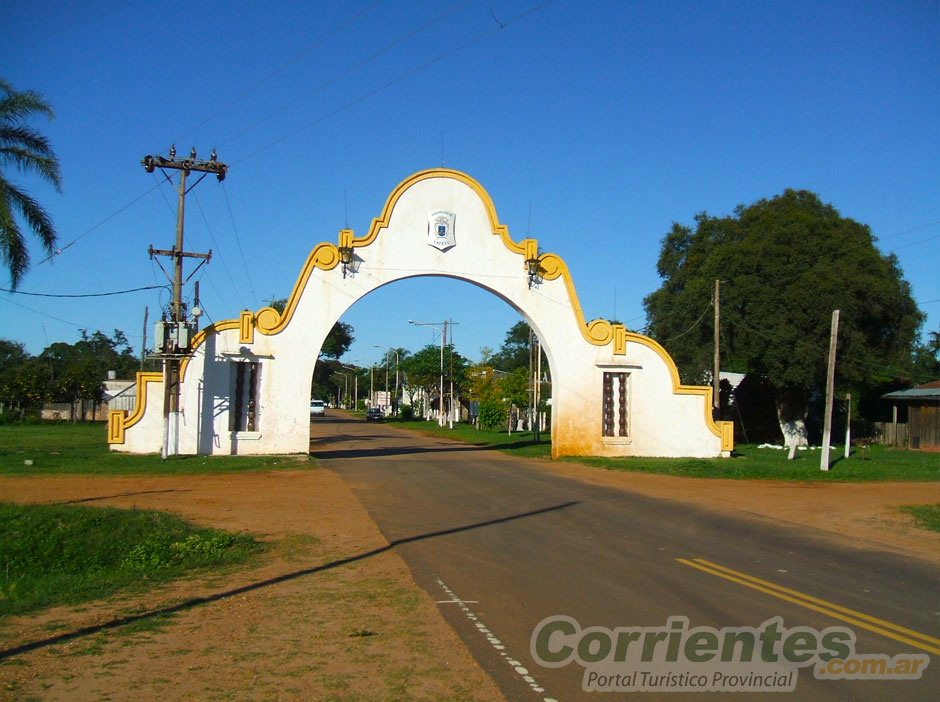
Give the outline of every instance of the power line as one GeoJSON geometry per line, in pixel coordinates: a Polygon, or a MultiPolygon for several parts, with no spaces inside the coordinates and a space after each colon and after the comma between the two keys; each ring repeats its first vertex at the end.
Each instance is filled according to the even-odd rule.
{"type": "MultiPolygon", "coordinates": [[[[798,265],[804,265],[807,269],[810,265],[825,259],[838,256],[844,258],[848,255],[865,253],[864,249],[871,247],[881,256],[886,256],[899,249],[931,241],[940,238],[940,233],[914,242],[905,243],[883,252],[878,249],[874,240],[840,248],[830,252],[820,254],[810,258],[792,261],[780,265],[778,270],[798,265]]],[[[798,273],[786,275],[779,274],[767,276],[763,274],[754,273],[742,274],[746,276],[759,276],[766,280],[780,283],[797,279],[805,274],[807,270],[803,270],[798,273]]],[[[885,239],[892,238],[940,224],[940,222],[933,222],[886,237],[885,239]]],[[[735,281],[722,281],[723,283],[727,282],[733,285],[735,281]]]]}
{"type": "Polygon", "coordinates": [[[224,256],[221,252],[221,248],[216,241],[214,234],[197,194],[193,194],[199,211],[205,224],[211,240],[219,258],[220,259],[238,299],[244,310],[247,308],[239,291],[239,287],[235,282],[224,256]]]}
{"type": "Polygon", "coordinates": [[[239,159],[233,161],[233,165],[243,162],[267,150],[305,130],[360,103],[392,86],[477,43],[506,27],[554,3],[557,0],[547,0],[518,15],[501,26],[488,30],[465,42],[412,69],[407,71],[350,101],[334,109],[295,129],[239,159]]]}
{"type": "MultiPolygon", "coordinates": [[[[14,305],[38,315],[82,329],[86,329],[99,328],[95,325],[83,324],[57,317],[20,303],[14,301],[8,298],[0,298],[1,301],[14,305]]],[[[125,334],[126,337],[137,339],[143,338],[138,334],[125,334]]]]}
{"type": "Polygon", "coordinates": [[[47,256],[32,266],[28,270],[30,271],[42,264],[53,259],[56,256],[62,253],[83,238],[105,224],[116,216],[141,200],[159,187],[159,183],[133,199],[109,215],[65,245],[59,248],[55,249],[53,253],[47,256]]]}
{"type": "Polygon", "coordinates": [[[225,145],[289,109],[304,100],[352,73],[402,43],[444,19],[450,15],[474,1],[475,0],[465,0],[416,29],[403,35],[361,61],[338,73],[309,91],[289,102],[219,143],[219,147],[225,145]]]}
{"type": "Polygon", "coordinates": [[[333,30],[328,32],[260,80],[252,85],[242,93],[219,109],[173,142],[174,144],[181,141],[194,132],[211,121],[243,99],[311,51],[341,31],[380,4],[383,0],[376,0],[333,30]]]}
{"type": "MultiPolygon", "coordinates": [[[[846,251],[869,246],[875,247],[875,242],[873,241],[848,247],[832,252],[823,254],[810,258],[793,261],[781,265],[781,268],[801,263],[809,264],[830,256],[841,255],[846,251]]],[[[908,229],[878,239],[879,242],[894,238],[940,224],[940,219],[908,229]]],[[[664,316],[660,315],[660,319],[671,319],[684,312],[698,309],[698,304],[691,304],[671,308],[668,314],[664,316]]],[[[796,274],[784,276],[759,274],[762,279],[771,282],[782,283],[799,278],[805,271],[796,274]]],[[[928,242],[940,238],[940,233],[920,240],[900,245],[885,252],[878,251],[879,254],[884,255],[892,253],[898,249],[928,242]]],[[[932,300],[924,301],[914,300],[918,305],[935,303],[940,300],[932,300]]],[[[721,279],[722,284],[734,285],[735,281],[731,279],[721,279]]],[[[645,318],[646,314],[628,319],[626,323],[645,318]]],[[[747,273],[742,276],[756,276],[758,273],[747,273]]],[[[648,329],[649,325],[644,328],[648,329]]]]}
{"type": "Polygon", "coordinates": [[[56,298],[86,298],[111,296],[161,288],[162,289],[167,289],[169,285],[153,285],[123,290],[97,293],[69,294],[59,294],[30,292],[1,288],[0,291],[10,293],[30,296],[56,298]]]}
{"type": "Polygon", "coordinates": [[[700,316],[689,328],[682,332],[669,338],[660,341],[660,343],[664,344],[670,341],[680,338],[693,331],[698,326],[712,306],[710,303],[705,309],[700,316]]]}
{"type": "Polygon", "coordinates": [[[253,285],[249,269],[240,240],[236,223],[226,188],[223,183],[222,189],[230,218],[239,253],[242,261],[252,298],[256,306],[258,306],[258,300],[253,285]]]}
{"type": "Polygon", "coordinates": [[[202,216],[202,220],[205,224],[215,250],[218,255],[227,276],[243,309],[249,309],[241,295],[241,294],[230,269],[225,261],[225,256],[222,255],[222,248],[216,240],[212,228],[209,224],[209,219],[206,215],[205,210],[202,209],[202,203],[200,202],[198,193],[194,193],[193,196],[196,201],[196,206],[202,216]]]}

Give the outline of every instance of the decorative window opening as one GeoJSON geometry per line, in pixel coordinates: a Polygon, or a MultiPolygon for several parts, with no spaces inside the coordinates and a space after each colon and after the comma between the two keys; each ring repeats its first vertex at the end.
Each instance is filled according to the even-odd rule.
{"type": "Polygon", "coordinates": [[[232,363],[231,377],[233,386],[232,401],[229,416],[229,430],[239,432],[253,432],[258,430],[258,412],[261,363],[257,362],[236,361],[232,363]]]}
{"type": "Polygon", "coordinates": [[[628,406],[628,394],[627,390],[629,373],[624,372],[603,372],[603,398],[602,437],[629,437],[628,406]]]}

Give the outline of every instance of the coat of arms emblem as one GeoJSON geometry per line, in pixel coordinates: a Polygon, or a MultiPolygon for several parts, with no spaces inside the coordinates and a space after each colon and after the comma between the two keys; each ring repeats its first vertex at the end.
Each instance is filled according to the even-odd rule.
{"type": "Polygon", "coordinates": [[[428,229],[428,244],[442,251],[444,251],[456,245],[455,234],[455,220],[456,216],[454,213],[442,210],[438,210],[429,214],[428,229]]]}

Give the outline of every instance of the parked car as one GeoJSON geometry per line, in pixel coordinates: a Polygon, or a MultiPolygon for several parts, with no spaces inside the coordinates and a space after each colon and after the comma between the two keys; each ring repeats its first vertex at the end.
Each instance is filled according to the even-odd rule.
{"type": "Polygon", "coordinates": [[[321,417],[325,416],[326,402],[319,400],[311,400],[310,405],[310,418],[321,417]]]}
{"type": "Polygon", "coordinates": [[[374,407],[367,410],[366,415],[366,421],[381,421],[384,417],[382,410],[378,407],[374,407]]]}

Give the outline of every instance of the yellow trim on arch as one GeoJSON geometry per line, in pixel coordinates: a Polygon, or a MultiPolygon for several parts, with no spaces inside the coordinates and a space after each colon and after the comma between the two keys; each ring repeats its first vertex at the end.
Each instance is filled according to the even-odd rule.
{"type": "Polygon", "coordinates": [[[732,451],[734,448],[734,423],[731,421],[720,421],[715,423],[721,428],[721,437],[722,441],[721,446],[721,451],[732,451]]]}
{"type": "MultiPolygon", "coordinates": [[[[658,342],[651,338],[634,332],[624,331],[624,342],[631,341],[644,345],[657,353],[665,363],[670,373],[674,394],[701,395],[704,399],[704,412],[706,424],[710,431],[715,435],[722,438],[722,450],[733,450],[733,422],[722,422],[716,423],[712,417],[711,410],[713,403],[713,388],[709,386],[693,386],[681,384],[677,366],[672,358],[665,349],[658,342]],[[725,444],[730,444],[727,448],[725,444]]],[[[623,325],[612,325],[615,327],[623,325]]]]}
{"type": "MultiPolygon", "coordinates": [[[[488,216],[492,233],[499,237],[509,251],[527,258],[539,257],[539,276],[548,281],[562,276],[581,335],[592,345],[604,346],[613,342],[613,355],[625,355],[627,342],[631,341],[651,348],[663,359],[670,371],[674,394],[703,395],[706,424],[711,432],[722,439],[722,450],[733,449],[733,432],[715,422],[711,417],[712,387],[682,386],[674,361],[665,349],[651,338],[626,330],[625,326],[599,318],[586,323],[569,269],[561,257],[552,253],[538,255],[537,239],[527,238],[517,243],[510,238],[507,227],[498,221],[494,203],[482,185],[467,174],[455,170],[440,168],[418,172],[401,182],[389,195],[380,216],[373,219],[367,236],[356,238],[352,229],[340,229],[337,246],[324,241],[313,248],[298,276],[282,313],[266,306],[253,313],[248,310],[242,312],[239,319],[220,321],[197,334],[191,346],[194,350],[212,333],[234,328],[239,329],[240,344],[253,344],[255,330],[264,335],[274,335],[284,330],[290,322],[309,279],[315,269],[332,270],[340,263],[339,247],[361,248],[370,245],[388,225],[395,206],[404,193],[416,183],[433,178],[449,178],[465,184],[478,195],[488,216]]],[[[182,380],[189,365],[189,357],[182,362],[181,375],[182,380]]],[[[142,410],[143,404],[139,398],[135,415],[142,410]]],[[[131,425],[125,421],[124,428],[131,425]]]]}
{"type": "Polygon", "coordinates": [[[337,246],[325,242],[317,245],[308,257],[296,281],[282,314],[269,307],[263,308],[253,316],[254,327],[261,333],[267,335],[277,334],[285,329],[298,305],[300,297],[314,269],[330,270],[339,264],[339,247],[362,248],[368,246],[376,240],[381,230],[388,227],[393,211],[402,195],[419,181],[435,178],[449,178],[463,183],[475,192],[484,206],[492,233],[500,238],[507,250],[527,258],[538,257],[540,262],[539,273],[544,279],[551,280],[562,276],[582,335],[590,344],[602,346],[614,341],[614,354],[623,355],[626,350],[626,331],[624,325],[612,325],[607,320],[599,319],[586,323],[569,270],[563,260],[555,254],[538,255],[537,239],[527,238],[517,243],[510,238],[507,227],[498,221],[495,206],[486,190],[473,178],[461,172],[449,169],[429,169],[415,174],[400,183],[389,195],[380,216],[373,219],[367,236],[356,238],[352,229],[339,230],[337,246]]]}
{"type": "Polygon", "coordinates": [[[238,320],[223,320],[206,327],[194,336],[192,342],[193,352],[181,362],[180,374],[181,382],[185,379],[187,369],[195,351],[210,335],[230,329],[239,329],[239,344],[253,344],[254,316],[250,311],[244,310],[238,320]]]}
{"type": "Polygon", "coordinates": [[[110,410],[108,417],[108,437],[107,442],[110,444],[123,444],[125,440],[124,427],[123,421],[126,415],[126,410],[110,410]]]}
{"type": "Polygon", "coordinates": [[[125,431],[140,421],[146,408],[148,396],[147,386],[151,383],[163,381],[163,373],[155,372],[138,372],[136,376],[137,390],[137,398],[134,411],[130,415],[126,415],[126,410],[115,410],[109,412],[108,429],[108,444],[123,444],[125,440],[125,431]]]}

